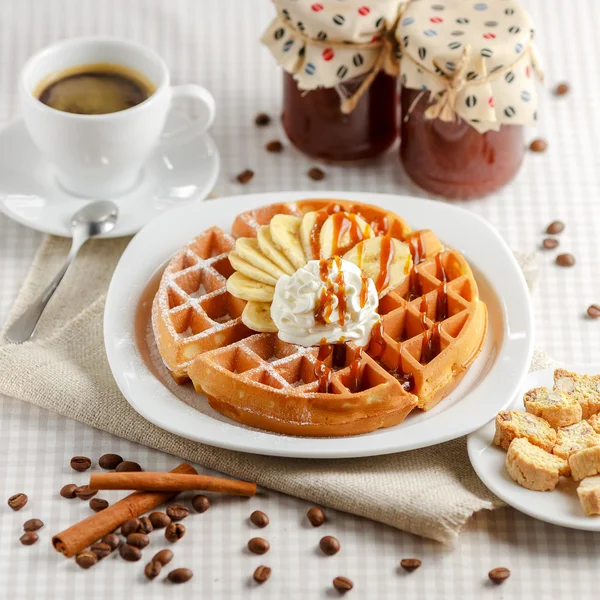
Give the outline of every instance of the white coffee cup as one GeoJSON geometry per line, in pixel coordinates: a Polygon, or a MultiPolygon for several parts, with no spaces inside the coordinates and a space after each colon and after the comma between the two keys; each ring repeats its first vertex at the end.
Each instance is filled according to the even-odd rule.
{"type": "Polygon", "coordinates": [[[124,193],[134,186],[138,180],[143,164],[162,138],[176,142],[179,136],[189,136],[191,132],[200,135],[210,127],[215,115],[215,102],[210,92],[201,86],[194,84],[171,86],[169,71],[165,62],[156,52],[136,42],[106,37],[92,37],[65,40],[46,48],[30,58],[21,71],[19,89],[23,118],[28,131],[35,144],[55,169],[58,181],[68,191],[82,197],[110,198],[124,193]],[[75,114],[58,110],[44,104],[34,94],[39,83],[54,73],[78,66],[98,63],[108,63],[121,65],[139,72],[151,81],[156,91],[140,104],[119,112],[95,115],[75,114]],[[193,98],[200,105],[199,116],[192,124],[177,131],[164,132],[165,123],[174,98],[193,98]]]}

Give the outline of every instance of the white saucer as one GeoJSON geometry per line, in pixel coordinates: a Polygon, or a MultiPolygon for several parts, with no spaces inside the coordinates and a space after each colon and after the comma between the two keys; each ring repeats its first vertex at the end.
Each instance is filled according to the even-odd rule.
{"type": "Polygon", "coordinates": [[[520,269],[510,249],[489,223],[472,213],[449,204],[402,196],[365,193],[335,192],[280,192],[223,198],[207,203],[196,202],[162,215],[149,224],[132,240],[117,266],[109,289],[105,312],[104,333],[107,355],[116,382],[131,405],[148,420],[165,429],[189,439],[219,447],[267,455],[318,458],[336,458],[378,455],[421,448],[462,436],[480,427],[511,402],[529,366],[533,350],[533,323],[530,295],[520,269]],[[482,352],[458,387],[434,409],[426,413],[415,411],[400,425],[359,436],[340,438],[304,438],[279,435],[246,427],[214,411],[204,399],[198,411],[186,403],[191,393],[197,399],[192,385],[176,386],[157,356],[154,364],[155,376],[144,361],[137,347],[134,316],[140,297],[154,274],[174,252],[207,227],[215,225],[229,231],[235,215],[256,206],[278,202],[289,202],[309,197],[318,198],[340,198],[376,204],[398,212],[416,229],[431,228],[448,245],[457,248],[469,260],[478,282],[481,298],[487,303],[489,314],[488,335],[482,352]]]}
{"type": "MultiPolygon", "coordinates": [[[[506,452],[494,444],[495,422],[491,422],[468,436],[468,451],[470,460],[477,474],[489,490],[515,509],[542,521],[566,527],[596,532],[600,531],[600,517],[588,517],[584,514],[576,492],[577,485],[570,479],[562,478],[556,490],[549,492],[538,492],[525,489],[511,479],[505,467],[506,452]]],[[[520,386],[513,408],[517,410],[524,410],[522,396],[531,388],[543,386],[551,388],[553,384],[553,367],[528,374],[520,386]]],[[[600,373],[600,365],[586,364],[560,365],[569,371],[591,375],[600,373]]]]}
{"type": "MultiPolygon", "coordinates": [[[[168,209],[188,202],[193,199],[203,199],[211,192],[218,176],[220,165],[219,153],[213,140],[209,135],[191,137],[178,145],[171,143],[161,144],[149,158],[134,189],[120,197],[111,199],[119,206],[119,219],[115,228],[105,237],[118,237],[135,233],[156,216],[168,209]]],[[[62,188],[55,179],[52,167],[41,155],[30,138],[22,120],[17,120],[0,132],[0,211],[25,226],[44,232],[70,238],[70,218],[85,202],[97,198],[83,198],[72,195],[62,188]]],[[[171,113],[169,124],[178,127],[189,118],[183,113],[171,113]]]]}

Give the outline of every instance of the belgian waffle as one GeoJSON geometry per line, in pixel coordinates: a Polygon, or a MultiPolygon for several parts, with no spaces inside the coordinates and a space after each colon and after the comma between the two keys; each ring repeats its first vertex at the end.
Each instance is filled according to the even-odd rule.
{"type": "Polygon", "coordinates": [[[188,380],[187,369],[195,357],[205,351],[227,346],[252,334],[239,319],[246,302],[233,297],[226,289],[226,280],[234,272],[227,257],[235,244],[234,239],[216,226],[207,230],[189,243],[174,256],[166,267],[153,303],[152,321],[155,338],[163,360],[169,371],[177,383],[183,383],[188,380]]]}

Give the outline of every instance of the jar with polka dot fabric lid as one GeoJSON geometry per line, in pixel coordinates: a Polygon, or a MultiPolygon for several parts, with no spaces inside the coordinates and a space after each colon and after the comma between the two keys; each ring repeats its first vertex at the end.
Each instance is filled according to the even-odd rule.
{"type": "Polygon", "coordinates": [[[315,158],[332,162],[347,163],[374,158],[389,148],[398,136],[398,79],[397,44],[394,33],[399,18],[400,0],[274,0],[277,15],[261,38],[283,69],[283,100],[282,123],[289,140],[303,152],[315,158]]]}
{"type": "Polygon", "coordinates": [[[402,120],[400,154],[406,173],[420,187],[434,194],[452,198],[479,197],[493,192],[509,182],[519,171],[525,151],[522,126],[534,125],[537,119],[536,79],[542,78],[533,41],[534,31],[530,17],[518,0],[417,0],[406,4],[396,29],[400,55],[402,120]]]}

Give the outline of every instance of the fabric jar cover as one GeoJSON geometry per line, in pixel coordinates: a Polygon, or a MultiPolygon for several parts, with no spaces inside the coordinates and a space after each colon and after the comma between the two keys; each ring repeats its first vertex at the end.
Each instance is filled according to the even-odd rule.
{"type": "Polygon", "coordinates": [[[301,90],[311,90],[322,87],[333,88],[344,82],[380,69],[391,75],[397,75],[398,69],[395,43],[391,44],[401,2],[396,0],[287,0],[273,0],[278,14],[261,37],[261,41],[268,47],[280,66],[293,76],[301,90]]]}
{"type": "Polygon", "coordinates": [[[502,124],[533,125],[537,119],[537,107],[536,78],[542,78],[533,41],[534,29],[528,14],[517,0],[489,0],[485,2],[471,2],[463,0],[415,1],[406,3],[396,31],[396,37],[400,46],[400,69],[402,86],[431,92],[432,103],[425,113],[425,117],[451,121],[460,117],[480,132],[499,129],[502,124]]]}

